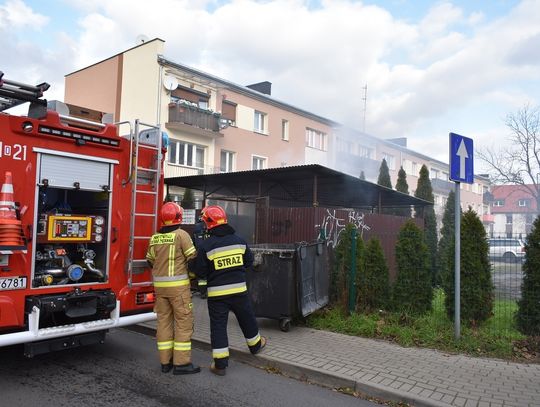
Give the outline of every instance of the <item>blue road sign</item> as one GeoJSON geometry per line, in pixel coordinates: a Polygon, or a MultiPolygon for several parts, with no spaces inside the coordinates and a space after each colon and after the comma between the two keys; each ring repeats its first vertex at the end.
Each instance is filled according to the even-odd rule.
{"type": "Polygon", "coordinates": [[[450,180],[458,182],[462,182],[472,184],[474,181],[474,171],[473,144],[473,140],[469,138],[453,133],[449,133],[450,173],[450,180]]]}

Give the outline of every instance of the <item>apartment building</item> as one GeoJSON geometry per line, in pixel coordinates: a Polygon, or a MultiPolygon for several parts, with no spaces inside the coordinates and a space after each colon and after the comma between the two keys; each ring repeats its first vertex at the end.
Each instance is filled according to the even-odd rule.
{"type": "MultiPolygon", "coordinates": [[[[164,56],[164,41],[156,38],[65,76],[65,102],[112,114],[115,122],[138,118],[144,122],[159,125],[170,137],[165,177],[268,168],[317,163],[357,177],[363,171],[368,181],[376,182],[381,162],[384,157],[389,167],[392,184],[396,184],[398,171],[402,165],[406,172],[410,193],[414,194],[421,166],[425,164],[429,169],[435,197],[435,210],[440,223],[448,194],[455,184],[448,179],[449,165],[406,148],[406,139],[383,140],[345,127],[334,121],[277,100],[271,96],[271,82],[263,82],[246,86],[236,84],[171,60],[164,56]]],[[[461,197],[463,208],[470,206],[482,216],[489,213],[489,206],[483,203],[483,194],[488,187],[488,178],[476,177],[473,185],[461,184],[461,197]]],[[[173,189],[169,191],[174,199],[181,199],[183,191],[173,189]]]]}
{"type": "MultiPolygon", "coordinates": [[[[271,98],[271,83],[263,82],[247,86],[239,85],[173,61],[163,56],[164,40],[154,39],[87,67],[67,75],[65,79],[65,102],[113,114],[115,123],[138,118],[143,122],[160,125],[169,137],[169,145],[165,177],[249,170],[316,163],[327,166],[329,141],[336,123],[328,119],[271,98]]],[[[170,190],[172,198],[181,198],[182,190],[170,190]]]]}
{"type": "MultiPolygon", "coordinates": [[[[434,159],[424,154],[408,149],[406,138],[401,138],[385,140],[347,128],[339,127],[334,130],[334,144],[329,151],[329,161],[332,168],[351,175],[358,176],[363,172],[366,180],[373,182],[377,181],[382,160],[385,159],[389,168],[392,185],[396,185],[400,166],[406,171],[409,194],[414,194],[422,165],[428,168],[434,195],[434,207],[440,229],[448,195],[451,190],[455,190],[455,183],[449,180],[449,164],[434,159]]],[[[466,210],[470,207],[477,212],[487,228],[491,223],[489,203],[484,202],[484,196],[489,189],[490,185],[488,176],[476,175],[473,184],[460,183],[460,195],[462,208],[466,210]]]]}
{"type": "Polygon", "coordinates": [[[502,185],[494,186],[491,191],[491,207],[492,221],[490,225],[489,232],[490,236],[499,237],[525,237],[531,230],[532,224],[538,215],[538,211],[537,200],[533,193],[536,189],[536,185],[530,184],[528,185],[502,185]]]}

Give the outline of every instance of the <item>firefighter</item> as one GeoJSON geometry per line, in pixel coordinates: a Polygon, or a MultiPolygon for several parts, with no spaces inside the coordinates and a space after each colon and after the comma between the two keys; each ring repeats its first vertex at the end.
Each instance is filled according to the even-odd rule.
{"type": "Polygon", "coordinates": [[[177,204],[169,201],[163,205],[161,212],[161,219],[164,226],[155,234],[151,238],[146,257],[152,268],[154,287],[156,296],[155,305],[155,311],[157,315],[157,343],[162,373],[168,373],[172,368],[175,375],[199,373],[201,367],[191,364],[191,339],[193,332],[193,318],[190,282],[188,275],[187,262],[196,256],[196,249],[189,234],[180,228],[184,210],[177,204]]]}
{"type": "Polygon", "coordinates": [[[235,230],[228,224],[226,213],[220,206],[208,206],[202,210],[201,217],[206,226],[208,235],[199,248],[193,268],[198,278],[203,278],[207,280],[208,301],[207,301],[210,320],[212,354],[213,360],[210,370],[215,374],[224,376],[228,365],[229,353],[227,331],[228,314],[231,310],[237,319],[251,353],[256,354],[260,352],[266,344],[266,338],[260,335],[257,322],[248,295],[245,275],[246,269],[253,265],[253,255],[244,239],[235,234],[235,230]]]}
{"type": "MultiPolygon", "coordinates": [[[[206,229],[205,223],[200,219],[195,225],[193,233],[193,241],[196,248],[200,247],[203,241],[208,235],[206,229]]],[[[199,293],[202,299],[207,299],[207,283],[206,279],[197,279],[197,284],[199,293]]]]}

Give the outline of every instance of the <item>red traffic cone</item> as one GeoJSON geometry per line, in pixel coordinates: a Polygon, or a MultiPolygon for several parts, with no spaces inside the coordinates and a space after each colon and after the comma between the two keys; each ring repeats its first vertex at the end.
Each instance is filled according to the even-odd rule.
{"type": "Polygon", "coordinates": [[[2,187],[0,195],[0,219],[17,219],[15,207],[13,189],[12,178],[12,174],[10,171],[6,171],[5,176],[5,181],[2,187]]]}
{"type": "Polygon", "coordinates": [[[12,173],[6,170],[5,177],[5,181],[1,188],[0,197],[0,246],[6,247],[19,247],[24,245],[21,221],[17,219],[17,217],[14,200],[12,177],[12,173]]]}

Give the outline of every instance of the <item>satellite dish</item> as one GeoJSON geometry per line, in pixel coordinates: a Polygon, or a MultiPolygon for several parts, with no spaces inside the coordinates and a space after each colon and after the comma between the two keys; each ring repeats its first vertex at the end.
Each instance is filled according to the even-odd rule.
{"type": "Polygon", "coordinates": [[[148,41],[149,39],[146,35],[142,34],[141,34],[136,37],[136,44],[139,45],[144,43],[148,41]]]}
{"type": "Polygon", "coordinates": [[[166,89],[170,91],[175,90],[178,86],[178,81],[175,77],[167,75],[164,75],[163,81],[163,85],[166,89]]]}

